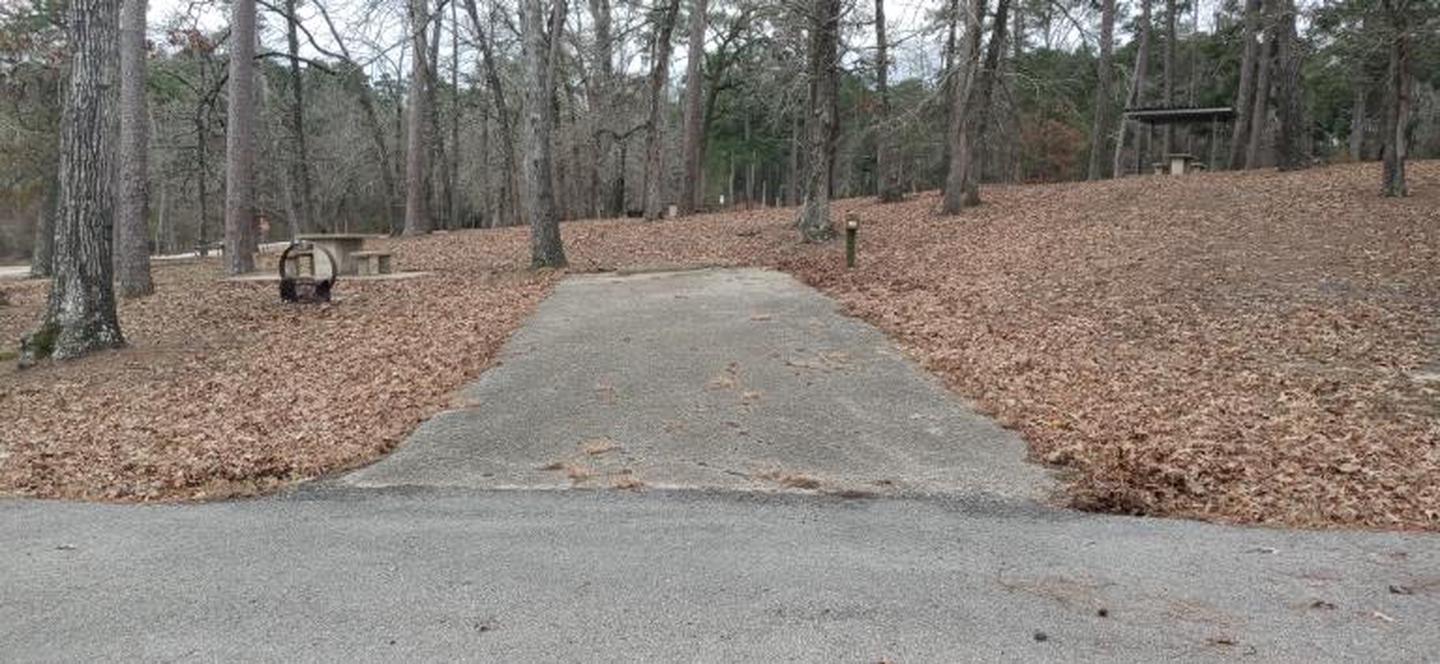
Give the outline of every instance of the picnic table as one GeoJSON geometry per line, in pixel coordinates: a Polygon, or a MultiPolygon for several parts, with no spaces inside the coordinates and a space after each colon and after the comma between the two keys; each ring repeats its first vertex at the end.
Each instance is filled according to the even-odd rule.
{"type": "Polygon", "coordinates": [[[302,234],[295,236],[297,240],[310,243],[326,250],[334,257],[340,275],[352,276],[358,274],[356,255],[362,252],[364,241],[372,236],[361,234],[302,234]]]}

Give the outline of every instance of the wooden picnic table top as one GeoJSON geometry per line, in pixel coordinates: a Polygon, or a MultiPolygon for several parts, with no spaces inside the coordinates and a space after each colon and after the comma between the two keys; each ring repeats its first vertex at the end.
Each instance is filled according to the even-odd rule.
{"type": "Polygon", "coordinates": [[[376,237],[375,235],[361,234],[297,234],[295,239],[299,240],[315,242],[316,241],[334,241],[338,242],[353,241],[362,241],[376,237]]]}

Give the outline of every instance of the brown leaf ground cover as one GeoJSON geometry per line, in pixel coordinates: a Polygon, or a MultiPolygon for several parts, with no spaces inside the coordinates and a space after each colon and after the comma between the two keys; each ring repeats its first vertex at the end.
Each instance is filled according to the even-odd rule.
{"type": "MultiPolygon", "coordinates": [[[[1440,386],[1413,376],[1440,358],[1440,161],[1413,165],[1413,198],[1392,201],[1375,196],[1375,165],[1329,167],[1300,173],[1222,173],[1183,178],[1136,178],[1106,183],[986,188],[987,205],[952,219],[935,216],[933,193],[885,207],[860,199],[839,202],[837,215],[854,209],[863,218],[861,267],[845,271],[839,242],[812,248],[795,242],[790,210],[759,210],[656,223],[622,220],[577,222],[563,227],[573,270],[648,269],[705,265],[763,265],[785,270],[836,297],[848,311],[883,328],[960,394],[1026,438],[1036,459],[1063,468],[1066,502],[1086,509],[1312,527],[1440,529],[1440,386]]],[[[268,285],[220,283],[214,261],[158,267],[159,295],[121,307],[131,347],[69,364],[17,372],[0,368],[0,490],[15,494],[124,500],[210,497],[250,491],[367,463],[391,448],[423,418],[446,406],[454,389],[476,376],[559,276],[525,271],[529,241],[523,229],[450,233],[391,242],[399,266],[433,274],[410,282],[342,282],[337,303],[327,307],[284,307],[268,285]]],[[[0,282],[13,304],[0,308],[0,337],[14,339],[34,322],[44,284],[0,282]]]]}

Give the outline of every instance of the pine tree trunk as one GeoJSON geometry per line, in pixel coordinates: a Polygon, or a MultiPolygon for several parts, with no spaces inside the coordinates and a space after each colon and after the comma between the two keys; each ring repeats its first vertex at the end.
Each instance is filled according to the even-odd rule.
{"type": "Polygon", "coordinates": [[[1243,168],[1246,151],[1249,142],[1251,115],[1255,92],[1255,76],[1260,50],[1257,37],[1260,33],[1260,13],[1262,6],[1262,0],[1246,0],[1244,18],[1245,27],[1243,32],[1244,46],[1235,105],[1235,118],[1231,136],[1229,166],[1233,169],[1243,168]]]}
{"type": "MultiPolygon", "coordinates": [[[[1151,29],[1151,0],[1141,0],[1140,32],[1133,77],[1127,100],[1127,106],[1132,108],[1142,106],[1147,99],[1148,67],[1150,55],[1151,29]]],[[[1123,152],[1132,123],[1122,118],[1119,135],[1116,142],[1113,165],[1114,176],[1119,177],[1124,173],[1123,152]]],[[[1136,164],[1142,164],[1144,157],[1139,133],[1137,130],[1135,144],[1136,164]]],[[[1141,171],[1137,165],[1137,174],[1141,171]]]]}
{"type": "Polygon", "coordinates": [[[38,328],[22,341],[19,365],[25,368],[45,359],[70,359],[94,351],[123,345],[112,282],[112,232],[115,215],[115,167],[119,128],[117,70],[120,0],[71,0],[66,17],[70,71],[60,125],[59,182],[60,209],[56,219],[53,276],[45,311],[38,328]]]}
{"type": "Polygon", "coordinates": [[[408,25],[411,47],[411,69],[407,95],[408,101],[406,131],[406,197],[404,235],[419,235],[429,233],[431,226],[428,205],[429,190],[427,172],[429,157],[428,137],[429,99],[427,79],[429,75],[427,44],[429,13],[427,0],[410,0],[408,7],[408,25]]]}
{"type": "Polygon", "coordinates": [[[553,188],[551,135],[554,123],[552,46],[559,43],[564,26],[565,0],[555,0],[554,16],[561,20],[551,20],[552,27],[547,35],[545,10],[543,0],[523,0],[523,60],[526,98],[522,132],[525,157],[523,167],[525,208],[530,217],[532,261],[532,268],[560,268],[567,264],[560,233],[553,188]]]}
{"type": "Polygon", "coordinates": [[[291,227],[299,232],[308,232],[315,228],[314,203],[309,165],[309,154],[305,124],[305,106],[304,83],[299,61],[298,19],[296,15],[297,0],[286,0],[287,17],[287,48],[289,56],[289,71],[291,99],[287,127],[293,151],[291,162],[290,177],[296,200],[293,206],[296,216],[291,227]]]}
{"type": "MultiPolygon", "coordinates": [[[[1164,105],[1173,106],[1175,102],[1175,79],[1177,36],[1177,11],[1176,0],[1166,0],[1166,37],[1163,55],[1164,76],[1163,85],[1164,105]]],[[[1162,153],[1166,155],[1173,153],[1175,144],[1175,126],[1171,124],[1166,124],[1163,130],[1162,153]]]]}
{"type": "Polygon", "coordinates": [[[803,242],[819,242],[830,239],[834,234],[830,217],[830,186],[838,126],[837,108],[838,76],[837,49],[840,17],[842,9],[841,0],[813,0],[810,6],[810,30],[807,61],[810,82],[806,112],[806,127],[809,160],[804,204],[797,223],[803,242]]]}
{"type": "Polygon", "coordinates": [[[903,198],[903,191],[900,185],[894,127],[892,127],[891,102],[888,84],[889,62],[884,0],[875,0],[876,12],[875,20],[876,40],[876,87],[878,100],[876,144],[877,198],[882,203],[896,202],[903,198]]]}
{"type": "Polygon", "coordinates": [[[1279,120],[1279,131],[1277,139],[1277,165],[1282,170],[1293,170],[1308,167],[1306,137],[1306,122],[1302,88],[1302,55],[1300,51],[1303,46],[1299,41],[1296,30],[1297,11],[1294,0],[1281,0],[1280,13],[1278,17],[1277,48],[1278,81],[1276,87],[1278,98],[1279,120]]]}
{"type": "Polygon", "coordinates": [[[1408,195],[1408,185],[1406,177],[1406,161],[1408,156],[1407,135],[1411,102],[1410,95],[1411,87],[1409,26],[1405,20],[1401,9],[1395,7],[1395,0],[1383,0],[1383,5],[1390,17],[1390,35],[1389,62],[1387,70],[1387,102],[1385,110],[1384,137],[1382,172],[1382,191],[1386,197],[1402,197],[1408,195]]]}
{"type": "Polygon", "coordinates": [[[235,0],[232,7],[228,87],[229,95],[226,130],[227,147],[225,230],[224,249],[227,272],[232,275],[248,273],[255,270],[254,256],[251,251],[254,241],[255,204],[254,167],[256,115],[254,68],[256,41],[256,0],[235,0]]]}
{"type": "Polygon", "coordinates": [[[684,115],[684,134],[683,157],[685,164],[685,176],[680,204],[682,214],[690,214],[703,207],[704,184],[702,178],[701,148],[703,125],[703,117],[704,45],[706,26],[707,0],[692,0],[686,74],[686,91],[684,115]]]}
{"type": "Polygon", "coordinates": [[[665,172],[663,153],[663,113],[666,87],[668,79],[671,40],[679,6],[679,0],[669,0],[658,11],[651,46],[651,71],[649,81],[649,110],[647,123],[645,173],[644,219],[649,220],[659,219],[662,215],[665,172]]]}
{"type": "Polygon", "coordinates": [[[1113,73],[1111,60],[1113,51],[1115,12],[1115,0],[1102,0],[1099,51],[1097,66],[1097,84],[1090,144],[1090,153],[1087,180],[1098,180],[1105,177],[1104,168],[1111,111],[1113,73]]]}
{"type": "Polygon", "coordinates": [[[122,0],[119,32],[120,102],[120,126],[115,241],[115,270],[120,295],[127,298],[144,297],[154,291],[150,268],[149,235],[148,152],[149,122],[146,99],[146,49],[145,44],[146,0],[122,0]]]}
{"type": "Polygon", "coordinates": [[[1257,56],[1254,97],[1252,102],[1249,134],[1245,157],[1245,168],[1250,169],[1259,168],[1262,164],[1264,149],[1269,127],[1270,112],[1269,108],[1272,82],[1271,78],[1275,55],[1275,34],[1276,0],[1264,0],[1262,11],[1262,28],[1259,34],[1263,40],[1257,47],[1257,56]]]}

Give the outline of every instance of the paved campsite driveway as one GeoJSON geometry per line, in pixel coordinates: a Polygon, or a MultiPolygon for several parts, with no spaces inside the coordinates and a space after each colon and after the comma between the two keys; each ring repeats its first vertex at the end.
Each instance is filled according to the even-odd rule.
{"type": "Polygon", "coordinates": [[[748,269],[573,277],[563,282],[502,353],[501,363],[460,395],[457,409],[429,420],[392,456],[344,480],[353,486],[459,486],[479,488],[552,488],[638,482],[657,488],[772,489],[801,486],[827,491],[895,493],[988,493],[1017,499],[1042,497],[1049,486],[1043,470],[1024,461],[1024,441],[969,410],[935,380],[904,359],[885,336],[865,323],[838,314],[834,302],[782,273],[748,269]]]}
{"type": "Polygon", "coordinates": [[[1052,485],[1043,471],[1023,461],[1021,442],[974,414],[899,356],[879,332],[835,312],[833,303],[779,274],[749,270],[570,278],[510,343],[502,362],[457,398],[457,410],[433,418],[391,457],[356,473],[265,499],[201,505],[127,506],[0,500],[0,661],[146,660],[345,661],[1196,661],[1427,661],[1440,649],[1440,536],[1294,532],[1082,514],[1039,503],[1052,485]]]}

